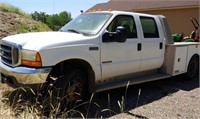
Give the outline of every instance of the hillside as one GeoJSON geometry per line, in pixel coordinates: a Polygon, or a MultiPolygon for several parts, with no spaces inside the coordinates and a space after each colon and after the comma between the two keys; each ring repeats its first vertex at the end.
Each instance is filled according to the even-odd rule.
{"type": "Polygon", "coordinates": [[[0,39],[6,36],[20,33],[31,32],[48,31],[52,30],[46,25],[40,22],[34,21],[29,15],[17,8],[13,6],[7,4],[1,3],[0,4],[0,39]]]}

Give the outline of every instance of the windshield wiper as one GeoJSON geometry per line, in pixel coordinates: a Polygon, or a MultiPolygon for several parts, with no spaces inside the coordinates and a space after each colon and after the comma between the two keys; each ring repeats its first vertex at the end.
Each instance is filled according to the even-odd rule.
{"type": "Polygon", "coordinates": [[[68,29],[68,31],[76,33],[81,34],[85,36],[93,36],[93,34],[81,32],[74,29],[68,29]]]}
{"type": "Polygon", "coordinates": [[[82,33],[74,29],[69,29],[67,30],[75,33],[81,34],[82,33]]]}

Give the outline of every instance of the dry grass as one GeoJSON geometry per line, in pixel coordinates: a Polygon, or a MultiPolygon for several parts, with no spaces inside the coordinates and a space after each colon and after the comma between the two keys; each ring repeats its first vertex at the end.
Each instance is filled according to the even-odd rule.
{"type": "MultiPolygon", "coordinates": [[[[8,88],[8,86],[4,84],[0,84],[1,89],[0,96],[0,117],[2,118],[6,118],[13,119],[11,118],[30,119],[35,119],[43,117],[50,118],[70,118],[75,117],[82,118],[86,118],[88,117],[92,107],[97,106],[95,107],[100,107],[97,103],[93,102],[93,94],[91,97],[88,101],[85,102],[79,101],[72,105],[64,106],[66,108],[63,108],[62,103],[62,99],[54,97],[51,92],[48,92],[49,95],[45,95],[41,93],[44,93],[39,91],[36,92],[29,88],[20,88],[16,89],[8,88]]],[[[101,111],[104,112],[109,111],[111,110],[105,109],[101,111]]],[[[99,112],[94,115],[99,116],[99,112]]]]}
{"type": "Polygon", "coordinates": [[[18,14],[26,17],[30,18],[32,17],[28,14],[24,12],[20,9],[7,3],[0,3],[0,11],[12,13],[18,14]]]}
{"type": "Polygon", "coordinates": [[[3,102],[4,99],[3,96],[4,93],[11,90],[12,89],[8,89],[5,85],[1,84],[0,85],[0,117],[4,119],[5,118],[11,118],[11,119],[15,117],[10,116],[14,114],[14,113],[9,106],[4,103],[3,102]]]}
{"type": "MultiPolygon", "coordinates": [[[[13,119],[11,118],[30,119],[35,119],[43,117],[52,118],[71,118],[75,117],[82,118],[92,117],[95,118],[99,118],[103,117],[101,113],[109,113],[109,115],[118,114],[112,110],[111,111],[111,107],[106,108],[108,107],[102,109],[100,105],[93,101],[94,94],[92,94],[89,100],[85,102],[79,101],[73,105],[65,106],[65,108],[62,107],[62,99],[57,98],[56,100],[54,96],[52,96],[51,92],[47,93],[50,94],[47,96],[43,95],[41,91],[36,92],[29,88],[23,88],[13,89],[9,87],[5,84],[0,84],[1,89],[0,96],[0,117],[3,118],[8,118],[13,119]],[[93,113],[92,115],[91,117],[91,113],[93,113]],[[93,111],[96,110],[98,111],[93,111]]],[[[122,96],[122,100],[117,101],[121,103],[118,105],[122,113],[125,109],[125,102],[124,97],[126,97],[127,96],[122,96]]],[[[108,93],[108,104],[110,104],[110,98],[108,93]]],[[[127,85],[125,93],[127,91],[128,87],[128,85],[127,85]]]]}
{"type": "MultiPolygon", "coordinates": [[[[1,89],[0,94],[0,117],[3,118],[10,118],[31,119],[35,119],[39,118],[43,116],[45,112],[44,107],[46,110],[48,106],[51,106],[47,104],[48,101],[44,99],[41,98],[43,97],[35,93],[32,89],[28,88],[27,89],[23,88],[15,89],[10,88],[7,86],[3,84],[0,84],[1,89]],[[46,105],[47,107],[44,106],[46,105]]],[[[51,113],[50,117],[52,118],[58,116],[54,114],[55,112],[59,110],[57,109],[53,107],[52,108],[52,110],[48,113],[51,113]],[[54,108],[54,111],[53,109],[54,108]]]]}

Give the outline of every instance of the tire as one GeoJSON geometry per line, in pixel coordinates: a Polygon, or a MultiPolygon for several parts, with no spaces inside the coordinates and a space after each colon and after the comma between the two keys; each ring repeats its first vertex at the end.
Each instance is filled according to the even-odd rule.
{"type": "Polygon", "coordinates": [[[198,78],[199,74],[199,58],[195,56],[194,58],[193,56],[188,65],[187,72],[187,78],[190,80],[197,78],[198,78]]]}
{"type": "Polygon", "coordinates": [[[87,92],[86,77],[85,73],[78,69],[71,69],[66,71],[65,72],[65,73],[57,79],[53,85],[53,95],[57,97],[61,98],[62,102],[62,104],[67,105],[72,104],[79,100],[83,100],[84,99],[87,92]]]}

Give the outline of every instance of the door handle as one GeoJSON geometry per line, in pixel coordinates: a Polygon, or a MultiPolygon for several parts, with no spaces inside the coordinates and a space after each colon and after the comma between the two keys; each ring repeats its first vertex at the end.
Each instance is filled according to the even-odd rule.
{"type": "Polygon", "coordinates": [[[163,49],[163,44],[164,43],[160,42],[159,47],[159,49],[163,49]]]}
{"type": "Polygon", "coordinates": [[[138,51],[141,51],[142,49],[142,44],[140,43],[138,43],[138,51]]]}

